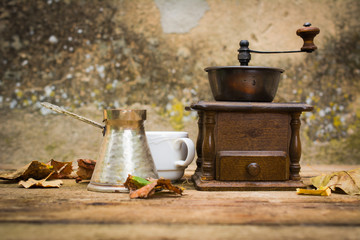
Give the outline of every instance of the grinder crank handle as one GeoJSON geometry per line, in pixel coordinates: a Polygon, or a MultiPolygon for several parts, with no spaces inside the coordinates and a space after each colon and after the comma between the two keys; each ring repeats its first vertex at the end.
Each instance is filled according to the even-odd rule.
{"type": "Polygon", "coordinates": [[[311,27],[311,23],[305,23],[303,28],[298,29],[296,32],[296,34],[302,38],[304,42],[303,47],[302,45],[301,51],[310,52],[308,53],[312,52],[317,49],[317,47],[314,43],[313,41],[315,36],[320,33],[320,29],[316,27],[311,27]]]}
{"type": "Polygon", "coordinates": [[[317,47],[314,43],[313,41],[315,36],[320,33],[320,29],[316,27],[311,27],[311,23],[305,23],[303,28],[298,29],[296,33],[299,36],[303,39],[304,43],[301,49],[302,50],[286,51],[260,51],[249,49],[249,41],[247,40],[241,40],[239,44],[241,46],[238,50],[239,54],[238,55],[238,59],[240,63],[241,66],[247,66],[251,59],[251,54],[249,53],[271,54],[286,53],[294,53],[305,52],[310,53],[317,49],[317,47]]]}

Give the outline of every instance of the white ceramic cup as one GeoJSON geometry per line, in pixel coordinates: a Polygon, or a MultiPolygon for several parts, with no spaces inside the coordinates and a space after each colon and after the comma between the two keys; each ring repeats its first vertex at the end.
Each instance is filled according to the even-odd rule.
{"type": "Polygon", "coordinates": [[[166,131],[146,131],[146,135],[149,147],[154,161],[156,166],[159,177],[172,180],[179,180],[184,175],[184,171],[189,164],[193,161],[195,154],[195,148],[194,144],[192,140],[188,138],[188,132],[166,131]]]}

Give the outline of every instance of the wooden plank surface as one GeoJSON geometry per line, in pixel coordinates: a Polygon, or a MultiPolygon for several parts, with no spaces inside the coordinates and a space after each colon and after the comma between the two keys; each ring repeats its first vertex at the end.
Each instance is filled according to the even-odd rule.
{"type": "MultiPolygon", "coordinates": [[[[235,239],[241,237],[275,239],[284,239],[290,237],[294,239],[358,239],[360,232],[360,196],[351,196],[339,194],[333,194],[329,197],[307,196],[298,196],[295,192],[269,191],[211,192],[196,191],[191,184],[185,181],[179,184],[186,188],[184,195],[180,197],[163,192],[148,200],[130,200],[127,193],[104,193],[90,192],[86,190],[87,183],[76,184],[73,180],[64,180],[64,185],[59,189],[24,189],[13,183],[0,182],[0,235],[6,239],[64,239],[64,233],[68,237],[80,239],[141,239],[235,239]]],[[[324,172],[353,169],[360,166],[305,166],[302,173],[305,177],[324,172]]],[[[189,178],[194,169],[194,163],[186,172],[185,178],[189,178]]]]}

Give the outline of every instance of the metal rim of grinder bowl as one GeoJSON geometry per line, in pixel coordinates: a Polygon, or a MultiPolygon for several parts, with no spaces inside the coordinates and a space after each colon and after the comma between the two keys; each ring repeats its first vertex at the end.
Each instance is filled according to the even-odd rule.
{"type": "Polygon", "coordinates": [[[223,66],[217,67],[208,67],[204,69],[208,73],[208,77],[213,96],[216,101],[228,101],[251,102],[272,102],[276,94],[281,74],[285,71],[279,68],[252,66],[223,66]]]}

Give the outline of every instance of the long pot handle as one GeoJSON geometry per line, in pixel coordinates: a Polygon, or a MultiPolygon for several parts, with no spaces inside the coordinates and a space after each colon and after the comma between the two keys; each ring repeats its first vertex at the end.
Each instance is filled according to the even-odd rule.
{"type": "Polygon", "coordinates": [[[94,126],[100,128],[104,130],[105,128],[105,126],[99,123],[87,118],[81,116],[74,113],[68,111],[56,105],[46,102],[42,102],[41,105],[53,111],[67,115],[76,119],[84,122],[94,126]]]}

